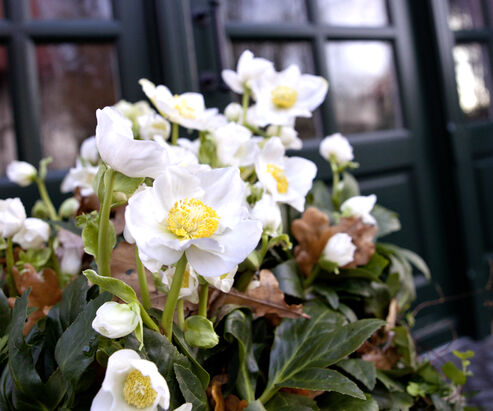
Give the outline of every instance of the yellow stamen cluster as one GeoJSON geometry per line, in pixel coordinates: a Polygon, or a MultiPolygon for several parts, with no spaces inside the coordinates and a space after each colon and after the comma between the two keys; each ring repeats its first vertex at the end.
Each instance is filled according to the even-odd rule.
{"type": "Polygon", "coordinates": [[[195,109],[187,103],[186,97],[178,95],[174,95],[174,108],[180,115],[181,116],[188,119],[195,119],[196,115],[195,114],[195,109]]]}
{"type": "Polygon", "coordinates": [[[292,107],[296,102],[298,94],[296,90],[290,87],[286,86],[277,86],[271,93],[272,101],[274,105],[278,108],[283,109],[288,109],[292,107]]]}
{"type": "Polygon", "coordinates": [[[176,202],[169,212],[167,220],[168,230],[183,239],[193,239],[209,237],[214,234],[219,224],[219,217],[214,209],[206,205],[200,200],[192,198],[190,199],[186,198],[176,202]]]}
{"type": "Polygon", "coordinates": [[[287,192],[288,191],[289,183],[284,171],[282,168],[274,164],[269,163],[267,166],[267,172],[272,175],[272,176],[275,180],[277,184],[277,189],[279,193],[283,194],[287,192]]]}
{"type": "Polygon", "coordinates": [[[143,376],[141,372],[134,369],[127,376],[124,384],[123,395],[126,402],[130,405],[140,409],[146,408],[152,405],[156,399],[157,393],[152,387],[150,377],[148,376],[143,376]]]}

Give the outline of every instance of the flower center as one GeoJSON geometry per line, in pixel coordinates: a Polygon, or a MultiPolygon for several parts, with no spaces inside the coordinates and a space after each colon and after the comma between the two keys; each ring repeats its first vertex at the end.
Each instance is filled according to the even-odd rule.
{"type": "Polygon", "coordinates": [[[214,209],[206,205],[202,201],[193,198],[189,199],[185,199],[177,201],[169,212],[167,220],[168,230],[172,232],[179,237],[186,239],[193,239],[209,237],[216,231],[219,223],[219,217],[214,209]]]}
{"type": "Polygon", "coordinates": [[[130,405],[140,409],[146,408],[152,405],[156,399],[157,393],[151,386],[151,381],[149,376],[143,376],[142,373],[135,369],[127,375],[124,385],[123,395],[126,402],[130,405]]]}
{"type": "Polygon", "coordinates": [[[270,173],[275,180],[277,184],[277,189],[279,193],[283,194],[287,192],[288,191],[289,183],[284,171],[282,168],[274,164],[269,163],[267,166],[267,172],[270,173]]]}
{"type": "Polygon", "coordinates": [[[182,117],[189,119],[194,119],[195,117],[195,109],[187,103],[186,97],[175,95],[174,98],[174,108],[180,115],[182,117]]]}
{"type": "Polygon", "coordinates": [[[278,108],[283,109],[288,109],[292,107],[296,102],[298,94],[296,90],[290,87],[286,86],[277,86],[271,93],[272,101],[274,105],[278,108]]]}

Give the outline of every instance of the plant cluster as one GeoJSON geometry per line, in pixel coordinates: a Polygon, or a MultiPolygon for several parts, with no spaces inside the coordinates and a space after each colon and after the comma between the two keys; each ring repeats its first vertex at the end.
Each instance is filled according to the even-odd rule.
{"type": "Polygon", "coordinates": [[[154,107],[143,101],[134,104],[123,101],[97,111],[96,135],[83,142],[77,162],[62,182],[61,191],[75,193],[56,210],[44,185],[48,160],[42,160],[38,170],[25,162],[12,162],[7,169],[8,178],[22,186],[37,183],[40,196],[28,219],[20,198],[0,200],[0,245],[3,275],[0,296],[0,409],[5,410],[192,410],[355,410],[466,409],[462,388],[466,380],[471,352],[456,353],[461,367],[449,361],[438,371],[428,362],[419,362],[410,332],[413,317],[406,314],[415,297],[413,271],[429,276],[428,267],[416,253],[379,240],[401,228],[397,214],[378,205],[376,195],[361,195],[357,181],[349,171],[357,167],[349,141],[339,134],[326,137],[320,144],[320,155],[332,166],[332,189],[315,179],[318,169],[312,161],[285,153],[303,147],[294,126],[296,117],[308,117],[323,102],[329,85],[323,78],[301,73],[295,64],[278,73],[271,62],[244,51],[235,70],[224,70],[223,79],[243,102],[229,104],[223,114],[206,107],[200,93],[172,94],[168,88],[142,79],[139,83],[154,107]],[[180,126],[195,133],[193,138],[180,138],[180,126]]]}

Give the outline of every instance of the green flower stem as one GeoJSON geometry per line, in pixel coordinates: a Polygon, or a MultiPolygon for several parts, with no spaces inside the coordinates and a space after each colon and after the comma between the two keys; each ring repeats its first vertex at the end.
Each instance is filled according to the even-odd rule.
{"type": "Polygon", "coordinates": [[[259,401],[263,404],[267,403],[277,392],[279,389],[279,387],[273,387],[268,385],[259,399],[259,401]]]}
{"type": "Polygon", "coordinates": [[[259,260],[260,264],[259,267],[261,265],[269,248],[268,234],[264,233],[262,235],[261,249],[259,253],[259,260]]]}
{"type": "Polygon", "coordinates": [[[201,285],[199,298],[199,302],[198,315],[202,316],[206,318],[207,318],[207,309],[208,299],[209,289],[209,285],[208,283],[204,281],[201,285]]]}
{"type": "Polygon", "coordinates": [[[320,265],[318,264],[316,264],[309,276],[303,281],[304,288],[308,288],[314,281],[318,275],[320,271],[320,265]]]}
{"type": "Polygon", "coordinates": [[[249,104],[250,90],[249,88],[245,87],[242,99],[242,106],[243,110],[242,115],[242,123],[245,124],[247,123],[247,112],[249,104]]]}
{"type": "Polygon", "coordinates": [[[113,189],[116,174],[113,169],[109,168],[105,171],[104,180],[104,194],[99,216],[98,241],[97,263],[99,275],[106,276],[111,276],[111,267],[110,265],[112,252],[109,235],[109,226],[110,222],[109,219],[111,208],[113,189]]]}
{"type": "Polygon", "coordinates": [[[340,179],[339,172],[336,162],[331,159],[330,163],[333,176],[332,193],[332,200],[334,207],[338,210],[340,206],[340,196],[339,183],[340,179]]]}
{"type": "Polygon", "coordinates": [[[179,132],[179,127],[178,123],[172,123],[172,129],[171,144],[173,145],[177,145],[178,136],[179,132]]]}
{"type": "Polygon", "coordinates": [[[183,299],[179,299],[177,302],[177,309],[176,307],[177,314],[178,326],[182,332],[185,328],[184,307],[184,301],[183,299]]]}
{"type": "Polygon", "coordinates": [[[49,216],[52,221],[56,221],[59,220],[56,210],[49,196],[44,180],[38,177],[37,176],[35,180],[37,185],[41,198],[48,210],[49,216]]]}
{"type": "Polygon", "coordinates": [[[139,282],[140,292],[142,300],[143,306],[148,311],[151,307],[150,295],[149,293],[146,274],[145,269],[140,259],[137,246],[135,246],[135,251],[136,265],[139,282]]]}
{"type": "Polygon", "coordinates": [[[176,269],[170,288],[162,315],[161,324],[169,341],[172,342],[173,324],[173,318],[179,295],[180,290],[182,285],[185,272],[187,261],[185,252],[176,264],[176,269]]]}
{"type": "Polygon", "coordinates": [[[12,237],[9,237],[7,240],[6,256],[7,272],[7,283],[9,291],[9,297],[15,297],[17,294],[15,283],[12,270],[14,263],[13,246],[12,237]]]}
{"type": "Polygon", "coordinates": [[[149,315],[142,305],[139,302],[139,306],[142,319],[144,324],[148,326],[151,329],[157,332],[161,332],[158,326],[154,321],[149,315]]]}

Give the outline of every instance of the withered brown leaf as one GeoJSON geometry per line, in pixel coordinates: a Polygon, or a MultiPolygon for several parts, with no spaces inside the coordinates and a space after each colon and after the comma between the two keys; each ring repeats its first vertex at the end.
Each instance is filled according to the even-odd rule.
{"type": "Polygon", "coordinates": [[[213,377],[207,390],[207,394],[209,398],[209,401],[214,408],[214,411],[241,411],[248,406],[248,402],[244,400],[240,400],[237,396],[231,394],[224,398],[222,391],[222,386],[227,382],[228,378],[227,374],[221,374],[213,377]]]}

